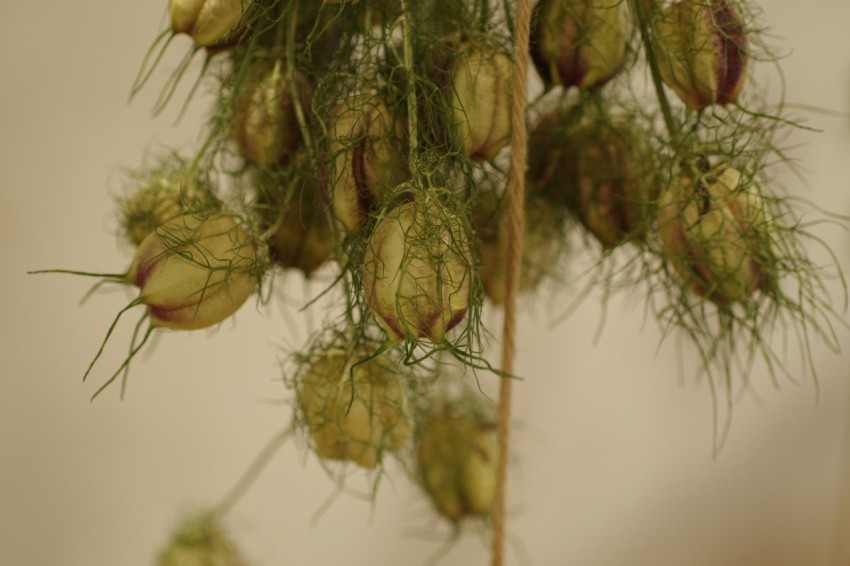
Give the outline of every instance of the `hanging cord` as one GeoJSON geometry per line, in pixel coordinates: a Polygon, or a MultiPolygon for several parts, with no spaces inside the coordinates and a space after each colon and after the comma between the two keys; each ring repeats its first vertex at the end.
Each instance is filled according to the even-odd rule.
{"type": "Polygon", "coordinates": [[[498,442],[499,449],[497,466],[496,493],[492,514],[492,566],[502,566],[504,562],[508,454],[511,417],[512,377],[514,369],[516,321],[516,298],[519,282],[524,230],[525,173],[527,166],[527,134],[525,118],[527,89],[527,73],[529,54],[529,36],[531,13],[531,0],[517,0],[514,36],[514,62],[511,113],[511,152],[507,199],[507,236],[508,240],[501,367],[504,373],[500,381],[499,400],[498,442]]]}

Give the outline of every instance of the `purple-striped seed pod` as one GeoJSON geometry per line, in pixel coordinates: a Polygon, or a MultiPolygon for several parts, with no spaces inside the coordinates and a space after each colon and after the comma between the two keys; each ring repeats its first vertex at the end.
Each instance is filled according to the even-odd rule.
{"type": "Polygon", "coordinates": [[[626,59],[627,35],[624,14],[624,2],[617,0],[539,0],[534,9],[531,32],[531,53],[533,62],[547,88],[562,84],[564,88],[575,86],[582,90],[592,90],[600,87],[609,81],[622,69],[626,59]]]}
{"type": "Polygon", "coordinates": [[[218,324],[235,313],[253,292],[256,285],[256,249],[253,241],[232,215],[221,213],[196,213],[179,216],[160,226],[143,240],[136,252],[127,276],[128,280],[140,288],[139,301],[148,307],[152,326],[183,330],[200,329],[218,324]]]}
{"type": "Polygon", "coordinates": [[[712,104],[725,105],[735,102],[744,83],[749,57],[745,26],[740,14],[728,0],[683,0],[668,6],[663,10],[654,27],[653,38],[662,79],[690,109],[701,110],[712,104]]]}

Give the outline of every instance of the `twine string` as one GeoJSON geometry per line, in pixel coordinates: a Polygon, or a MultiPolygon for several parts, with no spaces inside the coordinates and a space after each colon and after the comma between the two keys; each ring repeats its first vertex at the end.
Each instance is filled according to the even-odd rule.
{"type": "Polygon", "coordinates": [[[504,561],[507,483],[507,470],[510,434],[512,386],[516,345],[516,297],[519,285],[524,229],[525,173],[527,166],[527,135],[525,118],[527,89],[527,72],[529,56],[529,39],[531,15],[531,0],[517,0],[516,5],[514,40],[514,61],[511,112],[510,166],[507,196],[507,237],[506,280],[501,364],[504,375],[500,380],[499,397],[498,450],[496,492],[492,516],[492,566],[502,566],[504,561]]]}

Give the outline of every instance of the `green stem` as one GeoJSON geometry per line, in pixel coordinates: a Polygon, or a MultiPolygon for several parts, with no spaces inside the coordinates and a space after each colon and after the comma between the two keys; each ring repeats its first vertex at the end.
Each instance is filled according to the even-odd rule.
{"type": "Polygon", "coordinates": [[[299,128],[301,134],[311,163],[315,170],[317,165],[315,148],[314,148],[311,134],[307,125],[306,116],[303,107],[296,75],[295,46],[295,40],[297,31],[298,15],[298,3],[293,3],[291,7],[291,11],[288,17],[288,27],[286,35],[286,49],[287,79],[299,128]]]}
{"type": "Polygon", "coordinates": [[[259,475],[265,468],[271,459],[277,452],[280,447],[288,438],[293,431],[288,427],[268,441],[249,467],[225,496],[213,510],[220,517],[225,515],[240,499],[256,480],[259,475]]]}
{"type": "Polygon", "coordinates": [[[402,26],[403,36],[403,50],[404,66],[406,71],[407,89],[408,132],[409,138],[409,159],[411,171],[416,178],[418,174],[417,164],[418,160],[418,109],[415,89],[416,85],[414,71],[413,36],[412,38],[411,13],[409,0],[400,0],[403,14],[402,26]]]}
{"type": "Polygon", "coordinates": [[[663,87],[660,69],[657,60],[650,31],[649,19],[644,4],[643,0],[630,0],[630,6],[638,24],[640,33],[651,75],[656,95],[667,130],[674,145],[679,141],[680,132],[670,104],[663,87]]]}

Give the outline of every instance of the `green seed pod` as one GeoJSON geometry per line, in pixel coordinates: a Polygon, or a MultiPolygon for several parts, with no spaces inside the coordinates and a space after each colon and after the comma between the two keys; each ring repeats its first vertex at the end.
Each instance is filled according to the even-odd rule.
{"type": "Polygon", "coordinates": [[[417,466],[421,485],[432,500],[438,512],[451,521],[457,521],[471,516],[485,517],[490,514],[495,497],[496,471],[498,452],[496,433],[496,421],[493,408],[470,403],[468,399],[434,401],[425,411],[417,425],[417,466]]]}
{"type": "Polygon", "coordinates": [[[383,354],[362,363],[357,362],[368,357],[364,351],[352,356],[340,349],[332,349],[323,354],[310,365],[298,386],[298,403],[310,432],[317,454],[323,459],[352,461],[365,468],[373,468],[381,461],[384,453],[399,450],[412,436],[412,424],[405,397],[397,377],[398,371],[383,354]]]}
{"type": "Polygon", "coordinates": [[[148,306],[152,326],[184,330],[204,328],[221,322],[236,312],[252,293],[256,285],[255,271],[256,263],[255,244],[233,216],[221,213],[198,213],[179,216],[160,226],[139,245],[127,276],[128,280],[140,288],[139,301],[148,306]]]}
{"type": "Polygon", "coordinates": [[[396,340],[428,338],[440,344],[446,332],[462,321],[469,307],[473,268],[468,242],[461,219],[432,198],[424,197],[401,205],[389,211],[377,224],[367,244],[361,269],[363,290],[366,302],[390,339],[396,340]]]}
{"type": "Polygon", "coordinates": [[[532,59],[546,87],[561,85],[565,88],[575,86],[583,90],[599,88],[613,78],[624,65],[628,38],[624,21],[624,2],[607,0],[539,0],[534,9],[531,32],[531,51],[532,59]]]}
{"type": "Polygon", "coordinates": [[[334,108],[328,121],[329,129],[328,157],[331,161],[324,184],[334,215],[343,231],[356,232],[363,226],[380,201],[382,195],[409,177],[404,150],[402,125],[389,111],[382,98],[376,92],[348,97],[334,108]]]}
{"type": "Polygon", "coordinates": [[[166,547],[160,551],[156,561],[156,566],[248,566],[246,561],[221,525],[218,517],[213,512],[202,512],[188,519],[173,533],[166,547]]]}
{"type": "Polygon", "coordinates": [[[220,206],[216,198],[196,179],[189,179],[183,169],[172,172],[167,172],[148,181],[136,190],[131,196],[120,203],[121,223],[125,237],[136,247],[154,230],[169,220],[189,212],[215,210],[220,206]]]}
{"type": "Polygon", "coordinates": [[[197,47],[222,48],[232,45],[237,41],[244,30],[244,25],[250,12],[254,7],[254,0],[170,0],[169,8],[172,30],[176,33],[184,33],[190,35],[197,47]]]}
{"type": "MultiPolygon", "coordinates": [[[[235,106],[235,121],[234,138],[243,156],[260,167],[266,169],[289,160],[301,140],[301,135],[295,108],[295,102],[284,65],[280,59],[274,62],[259,60],[251,69],[251,76],[240,87],[235,106]]],[[[299,74],[295,79],[299,87],[300,103],[306,115],[310,111],[310,88],[299,74]]]]}
{"type": "Polygon", "coordinates": [[[301,153],[296,155],[288,175],[282,179],[276,178],[264,182],[257,205],[266,226],[275,228],[269,239],[271,259],[285,268],[300,269],[307,277],[333,256],[334,248],[333,232],[329,216],[320,193],[318,180],[308,168],[306,156],[301,153]]]}
{"type": "Polygon", "coordinates": [[[612,248],[628,241],[643,241],[654,216],[651,209],[660,192],[660,183],[653,150],[647,141],[649,137],[628,121],[592,113],[583,115],[578,119],[570,116],[571,110],[552,112],[542,117],[530,135],[530,153],[529,184],[533,192],[540,192],[554,203],[566,206],[605,248],[612,248]]]}
{"type": "Polygon", "coordinates": [[[490,160],[509,143],[511,126],[510,117],[513,66],[509,57],[499,48],[485,40],[465,42],[459,46],[450,73],[449,92],[452,99],[452,111],[458,138],[457,146],[462,149],[464,154],[475,159],[490,160]]]}
{"type": "Polygon", "coordinates": [[[667,259],[691,291],[720,305],[726,305],[736,302],[746,303],[754,291],[764,288],[772,278],[767,261],[770,254],[770,224],[764,201],[755,183],[743,181],[741,171],[729,166],[719,165],[709,172],[699,176],[684,173],[672,181],[660,200],[657,221],[658,231],[667,259]]]}
{"type": "Polygon", "coordinates": [[[749,57],[744,24],[737,10],[726,0],[684,0],[666,6],[655,25],[654,38],[662,79],[682,100],[686,105],[696,110],[700,110],[712,104],[726,105],[735,102],[743,85],[749,57]]]}

